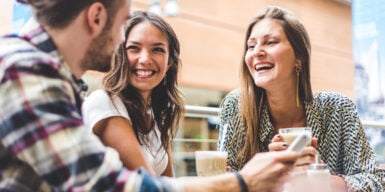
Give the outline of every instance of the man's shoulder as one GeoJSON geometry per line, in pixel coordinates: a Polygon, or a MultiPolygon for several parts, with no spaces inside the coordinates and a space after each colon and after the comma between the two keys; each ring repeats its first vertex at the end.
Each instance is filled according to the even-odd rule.
{"type": "Polygon", "coordinates": [[[15,35],[9,35],[0,38],[0,60],[3,64],[6,61],[10,60],[14,62],[27,57],[30,59],[30,57],[35,57],[38,52],[38,51],[35,46],[34,47],[31,43],[24,39],[15,35]]]}
{"type": "Polygon", "coordinates": [[[22,51],[26,49],[30,49],[32,48],[32,44],[29,43],[29,42],[22,38],[16,35],[8,35],[0,37],[0,56],[3,58],[13,53],[16,53],[22,51]]]}
{"type": "Polygon", "coordinates": [[[1,71],[3,72],[10,68],[17,68],[28,69],[26,68],[34,69],[38,69],[38,66],[46,65],[50,65],[51,67],[56,66],[59,61],[59,58],[54,58],[49,54],[39,49],[33,44],[27,40],[22,38],[15,35],[9,35],[0,38],[0,61],[1,71]]]}

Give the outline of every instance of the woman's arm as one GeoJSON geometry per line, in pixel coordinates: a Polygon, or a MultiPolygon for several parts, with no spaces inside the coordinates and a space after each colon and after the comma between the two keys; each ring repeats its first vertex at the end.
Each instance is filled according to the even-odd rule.
{"type": "Polygon", "coordinates": [[[343,153],[344,157],[344,162],[342,163],[344,172],[342,174],[347,185],[349,190],[356,191],[384,191],[385,182],[384,181],[385,171],[376,166],[376,162],[374,154],[365,136],[364,130],[357,114],[354,110],[348,108],[343,115],[345,117],[340,126],[341,126],[343,132],[344,138],[345,145],[343,153]]]}
{"type": "Polygon", "coordinates": [[[142,151],[141,146],[130,123],[126,118],[114,116],[101,120],[95,124],[93,128],[93,132],[98,136],[105,145],[113,148],[119,152],[120,158],[123,163],[125,167],[131,170],[136,169],[140,167],[144,167],[147,171],[153,175],[156,175],[154,170],[149,166],[145,159],[145,156],[142,151]]]}
{"type": "Polygon", "coordinates": [[[360,191],[364,192],[375,191],[383,191],[385,184],[384,180],[385,170],[379,168],[376,164],[375,156],[366,138],[364,130],[354,103],[347,97],[336,94],[325,94],[322,99],[322,110],[325,111],[322,116],[323,120],[323,141],[319,145],[319,150],[323,159],[329,166],[331,173],[344,179],[350,191],[360,191]]]}
{"type": "Polygon", "coordinates": [[[244,131],[244,127],[241,126],[238,102],[239,96],[239,92],[233,91],[228,94],[222,101],[220,105],[219,122],[217,128],[219,131],[217,146],[217,151],[226,151],[228,154],[228,160],[227,165],[230,166],[231,170],[238,170],[238,167],[241,167],[237,155],[240,151],[244,143],[245,135],[244,131]]]}

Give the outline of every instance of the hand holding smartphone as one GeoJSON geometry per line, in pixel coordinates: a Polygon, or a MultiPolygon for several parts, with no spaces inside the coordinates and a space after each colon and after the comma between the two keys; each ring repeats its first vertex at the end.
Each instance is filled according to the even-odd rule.
{"type": "Polygon", "coordinates": [[[301,153],[304,148],[311,142],[311,135],[305,132],[303,133],[302,133],[298,136],[296,138],[289,146],[286,150],[294,151],[298,153],[301,153]]]}

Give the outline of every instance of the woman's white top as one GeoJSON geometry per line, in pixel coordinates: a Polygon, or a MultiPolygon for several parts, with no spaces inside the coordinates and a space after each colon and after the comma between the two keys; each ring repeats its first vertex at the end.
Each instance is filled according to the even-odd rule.
{"type": "MultiPolygon", "coordinates": [[[[115,116],[123,117],[127,119],[131,124],[131,121],[127,111],[122,101],[119,97],[115,96],[114,95],[111,99],[108,95],[104,90],[98,89],[93,92],[87,97],[85,99],[82,105],[82,109],[83,117],[85,125],[90,128],[91,133],[95,124],[100,121],[107,118],[115,116]]],[[[164,148],[161,147],[160,134],[158,127],[155,122],[155,129],[150,132],[147,136],[150,145],[142,145],[142,151],[149,166],[151,166],[157,175],[161,175],[165,170],[167,166],[168,162],[168,157],[164,148]]]]}

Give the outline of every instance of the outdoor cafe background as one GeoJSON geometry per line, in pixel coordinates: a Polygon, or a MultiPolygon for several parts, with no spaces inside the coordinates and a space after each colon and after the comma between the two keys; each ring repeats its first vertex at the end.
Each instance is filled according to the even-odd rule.
{"type": "MultiPolygon", "coordinates": [[[[356,103],[361,119],[375,122],[385,124],[385,45],[385,27],[384,23],[385,19],[385,5],[382,0],[354,0],[352,3],[353,37],[353,49],[355,65],[355,87],[356,103]]],[[[367,137],[368,137],[377,155],[378,162],[385,163],[385,130],[370,128],[366,128],[367,137]]]]}
{"type": "MultiPolygon", "coordinates": [[[[353,52],[355,64],[355,102],[362,120],[385,124],[385,45],[385,27],[384,23],[385,19],[385,4],[380,0],[355,0],[351,2],[352,11],[353,47],[353,52]]],[[[385,129],[366,127],[366,133],[377,156],[378,163],[385,163],[385,129]]],[[[27,6],[14,2],[13,7],[12,28],[12,32],[18,33],[21,29],[32,15],[31,11],[27,6]]]]}

